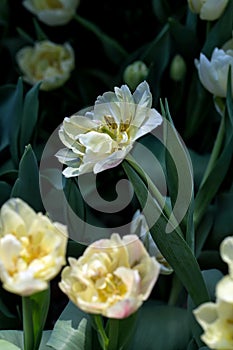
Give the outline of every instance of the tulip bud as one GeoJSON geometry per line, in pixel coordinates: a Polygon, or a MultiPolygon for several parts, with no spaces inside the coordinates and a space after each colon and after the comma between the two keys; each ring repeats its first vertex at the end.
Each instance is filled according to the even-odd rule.
{"type": "Polygon", "coordinates": [[[123,79],[125,83],[129,86],[131,90],[135,90],[135,89],[139,83],[146,79],[149,70],[145,63],[141,61],[135,61],[135,62],[127,66],[123,74],[123,79]]]}
{"type": "Polygon", "coordinates": [[[181,81],[184,77],[186,73],[186,64],[184,60],[181,55],[176,55],[173,59],[171,63],[170,70],[170,76],[172,80],[177,81],[181,81]]]}
{"type": "Polygon", "coordinates": [[[191,11],[198,14],[202,20],[206,20],[211,21],[218,19],[221,16],[225,9],[227,5],[229,0],[219,0],[215,1],[211,0],[188,0],[188,3],[191,11]]]}

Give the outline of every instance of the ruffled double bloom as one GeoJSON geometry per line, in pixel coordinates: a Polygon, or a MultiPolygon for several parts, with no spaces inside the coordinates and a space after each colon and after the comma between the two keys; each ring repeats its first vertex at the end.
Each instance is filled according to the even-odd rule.
{"type": "Polygon", "coordinates": [[[28,296],[40,291],[47,289],[49,281],[55,277],[66,262],[65,258],[67,241],[68,237],[66,227],[59,223],[53,222],[46,216],[40,213],[36,213],[27,203],[18,198],[12,198],[2,206],[0,214],[0,279],[5,289],[10,292],[23,296],[28,296]]]}
{"type": "Polygon", "coordinates": [[[102,239],[91,244],[79,259],[68,258],[70,266],[65,267],[62,272],[62,279],[59,285],[61,289],[70,299],[74,303],[85,312],[95,314],[101,314],[106,317],[119,319],[127,317],[138,309],[149,296],[159,275],[160,269],[160,265],[154,257],[150,257],[142,243],[136,235],[126,235],[121,238],[119,234],[114,233],[109,239],[102,239]]]}
{"type": "Polygon", "coordinates": [[[65,118],[59,132],[59,137],[66,148],[60,150],[56,155],[60,162],[67,165],[63,172],[65,177],[72,177],[91,172],[98,173],[107,169],[112,168],[120,164],[133,147],[134,142],[142,136],[150,132],[162,123],[162,116],[152,107],[152,97],[148,83],[145,81],[138,85],[133,95],[127,85],[122,85],[121,88],[115,87],[114,92],[107,92],[97,98],[94,107],[89,109],[84,115],[75,114],[69,118],[65,118]]]}
{"type": "Polygon", "coordinates": [[[197,320],[205,332],[201,335],[201,339],[207,344],[210,349],[221,349],[219,350],[233,349],[233,236],[224,239],[220,247],[220,253],[223,260],[228,264],[229,270],[229,275],[224,276],[217,284],[216,289],[216,303],[210,302],[204,303],[194,310],[194,314],[197,320]]]}

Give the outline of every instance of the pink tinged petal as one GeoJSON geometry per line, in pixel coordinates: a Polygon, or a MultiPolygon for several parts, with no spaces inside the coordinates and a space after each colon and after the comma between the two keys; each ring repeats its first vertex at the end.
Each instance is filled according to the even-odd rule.
{"type": "Polygon", "coordinates": [[[118,302],[112,306],[104,310],[104,311],[103,315],[109,318],[122,319],[127,317],[134,313],[134,312],[138,310],[138,309],[142,304],[142,300],[138,299],[134,299],[128,298],[130,299],[125,299],[121,301],[118,302]]]}
{"type": "Polygon", "coordinates": [[[137,262],[138,262],[145,256],[149,256],[144,246],[137,235],[131,234],[133,235],[125,235],[122,240],[124,245],[125,245],[128,252],[129,258],[129,262],[131,267],[137,262]]]}

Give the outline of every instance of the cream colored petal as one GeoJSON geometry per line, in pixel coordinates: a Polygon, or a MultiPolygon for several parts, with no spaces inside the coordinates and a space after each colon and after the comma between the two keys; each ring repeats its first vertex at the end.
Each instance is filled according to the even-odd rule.
{"type": "Polygon", "coordinates": [[[103,315],[109,318],[122,319],[127,317],[134,313],[142,304],[142,300],[138,299],[130,298],[126,299],[125,299],[118,302],[112,306],[108,308],[107,308],[103,311],[103,315]]]}
{"type": "Polygon", "coordinates": [[[198,322],[202,327],[205,330],[212,324],[217,320],[218,316],[217,307],[215,303],[211,302],[207,302],[202,304],[193,311],[195,317],[198,322]]]}
{"type": "Polygon", "coordinates": [[[219,281],[216,287],[216,294],[219,299],[224,301],[233,305],[233,279],[229,276],[225,276],[219,281]]]}
{"type": "Polygon", "coordinates": [[[11,234],[6,235],[0,239],[0,260],[5,269],[9,272],[14,271],[15,269],[15,263],[17,260],[20,254],[21,248],[21,244],[16,238],[16,237],[11,234]]]}
{"type": "Polygon", "coordinates": [[[101,154],[113,152],[112,151],[116,146],[117,148],[117,144],[108,134],[100,133],[95,131],[91,131],[84,134],[79,135],[79,141],[82,145],[86,147],[86,153],[90,150],[95,153],[101,153],[101,154]]]}
{"type": "Polygon", "coordinates": [[[40,279],[35,279],[31,271],[27,270],[28,271],[23,271],[18,273],[18,275],[13,277],[3,283],[3,287],[10,292],[23,296],[29,296],[40,291],[44,290],[48,288],[48,283],[40,279]]]}
{"type": "Polygon", "coordinates": [[[227,5],[229,0],[206,0],[201,8],[200,13],[200,18],[204,20],[215,20],[219,18],[221,16],[227,5]]]}
{"type": "Polygon", "coordinates": [[[222,242],[220,246],[220,253],[222,260],[228,264],[229,272],[229,273],[233,278],[233,237],[231,236],[227,237],[222,241],[222,242]]]}

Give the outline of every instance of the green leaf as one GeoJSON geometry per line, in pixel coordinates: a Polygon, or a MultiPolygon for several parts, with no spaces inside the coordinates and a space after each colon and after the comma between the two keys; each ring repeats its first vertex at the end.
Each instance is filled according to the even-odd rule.
{"type": "Polygon", "coordinates": [[[160,94],[160,81],[165,70],[169,62],[170,56],[170,44],[169,26],[166,24],[162,29],[158,35],[142,52],[139,59],[147,64],[150,69],[147,78],[147,80],[150,84],[154,102],[155,104],[160,94]]]}
{"type": "Polygon", "coordinates": [[[187,310],[181,308],[165,305],[159,306],[151,301],[147,301],[139,310],[139,315],[132,346],[129,350],[149,350],[153,349],[160,350],[175,350],[186,349],[191,337],[191,333],[188,321],[188,315],[187,310]]]}
{"type": "Polygon", "coordinates": [[[16,88],[11,98],[11,100],[7,111],[9,123],[11,120],[11,126],[9,134],[10,145],[10,149],[12,158],[16,165],[18,164],[20,156],[19,153],[19,135],[21,120],[23,113],[23,82],[21,77],[20,77],[17,84],[16,88]]]}
{"type": "Polygon", "coordinates": [[[196,305],[208,300],[209,298],[207,290],[197,261],[190,248],[180,234],[177,228],[168,234],[166,233],[167,219],[157,206],[151,195],[143,182],[139,176],[131,167],[128,163],[123,162],[123,167],[134,188],[137,197],[143,210],[149,226],[154,222],[154,218],[159,209],[160,213],[160,216],[150,230],[152,236],[161,252],[172,267],[180,280],[190,295],[196,305]]]}
{"type": "Polygon", "coordinates": [[[194,252],[194,236],[193,213],[194,204],[193,197],[194,190],[192,164],[188,151],[185,147],[182,140],[175,127],[172,119],[170,113],[167,101],[165,101],[165,110],[161,102],[162,113],[165,119],[164,124],[164,136],[165,150],[166,172],[166,181],[172,206],[172,210],[177,220],[180,224],[182,231],[186,233],[186,241],[192,250],[194,252]],[[177,169],[182,169],[182,172],[178,173],[177,169]],[[187,209],[187,203],[189,203],[189,207],[187,209]]]}
{"type": "Polygon", "coordinates": [[[231,87],[231,69],[229,69],[228,78],[228,83],[226,103],[226,107],[224,117],[222,117],[221,122],[214,146],[211,155],[210,160],[205,173],[204,178],[195,198],[194,221],[197,228],[208,206],[211,202],[214,197],[217,193],[222,183],[226,176],[232,159],[233,151],[233,107],[231,87]]]}
{"type": "Polygon", "coordinates": [[[153,9],[155,14],[159,21],[163,23],[166,22],[168,17],[171,13],[171,9],[167,0],[153,0],[152,3],[153,9]]]}
{"type": "Polygon", "coordinates": [[[35,127],[37,122],[39,105],[38,94],[41,83],[40,81],[39,83],[35,84],[27,93],[24,100],[23,113],[21,121],[20,130],[20,137],[19,141],[20,147],[20,153],[23,154],[25,146],[30,143],[35,127]]]}
{"type": "Polygon", "coordinates": [[[72,328],[71,324],[73,324],[71,320],[66,321],[58,320],[55,325],[54,329],[51,335],[47,344],[49,346],[56,350],[84,350],[85,348],[85,341],[86,333],[87,321],[84,317],[80,322],[77,329],[72,328]]]}
{"type": "Polygon", "coordinates": [[[23,333],[22,331],[12,330],[6,330],[2,331],[1,329],[0,334],[0,338],[1,340],[5,340],[9,342],[10,342],[16,346],[16,350],[17,348],[17,347],[22,350],[22,349],[26,350],[23,347],[23,333]]]}
{"type": "Polygon", "coordinates": [[[184,25],[174,18],[169,18],[169,23],[170,31],[174,41],[174,45],[176,46],[179,53],[185,58],[189,60],[193,59],[197,54],[200,50],[197,38],[195,32],[191,29],[184,25]],[[192,43],[192,45],[189,44],[192,43]]]}
{"type": "Polygon", "coordinates": [[[20,348],[16,346],[12,343],[9,342],[5,340],[0,339],[0,348],[4,349],[5,350],[21,350],[20,348]]]}
{"type": "Polygon", "coordinates": [[[85,328],[85,345],[84,349],[87,350],[93,350],[92,347],[92,333],[91,320],[89,315],[81,310],[75,305],[70,301],[69,301],[67,305],[61,314],[59,318],[60,321],[72,321],[72,328],[76,330],[77,330],[79,326],[81,321],[85,318],[87,322],[85,328]]]}
{"type": "Polygon", "coordinates": [[[11,186],[7,183],[3,181],[0,181],[0,191],[1,195],[0,200],[0,206],[2,206],[7,199],[9,199],[11,192],[11,186]]]}
{"type": "Polygon", "coordinates": [[[17,179],[14,185],[11,193],[11,197],[19,197],[25,201],[31,206],[33,207],[35,211],[43,211],[43,205],[41,199],[39,185],[39,175],[37,161],[34,152],[29,144],[25,149],[24,153],[20,161],[19,168],[19,174],[17,179]]]}
{"type": "Polygon", "coordinates": [[[37,40],[38,41],[48,40],[48,37],[47,36],[41,28],[37,20],[35,19],[37,18],[33,18],[33,22],[36,34],[37,40]]]}
{"type": "Polygon", "coordinates": [[[35,349],[37,349],[38,348],[41,341],[43,331],[47,317],[50,304],[50,288],[48,288],[48,289],[38,293],[31,295],[30,297],[32,304],[33,315],[32,313],[34,335],[35,345],[35,349]]]}
{"type": "Polygon", "coordinates": [[[0,86],[0,151],[2,151],[5,147],[9,145],[9,138],[10,130],[12,126],[12,118],[13,114],[11,113],[12,111],[12,104],[14,104],[15,96],[15,86],[10,85],[0,86]]]}
{"type": "Polygon", "coordinates": [[[128,54],[125,50],[117,41],[110,37],[105,33],[97,26],[93,23],[87,20],[76,14],[75,14],[74,18],[85,28],[92,32],[101,42],[104,48],[106,54],[110,60],[114,63],[118,65],[122,63],[122,61],[126,58],[128,54]]]}

